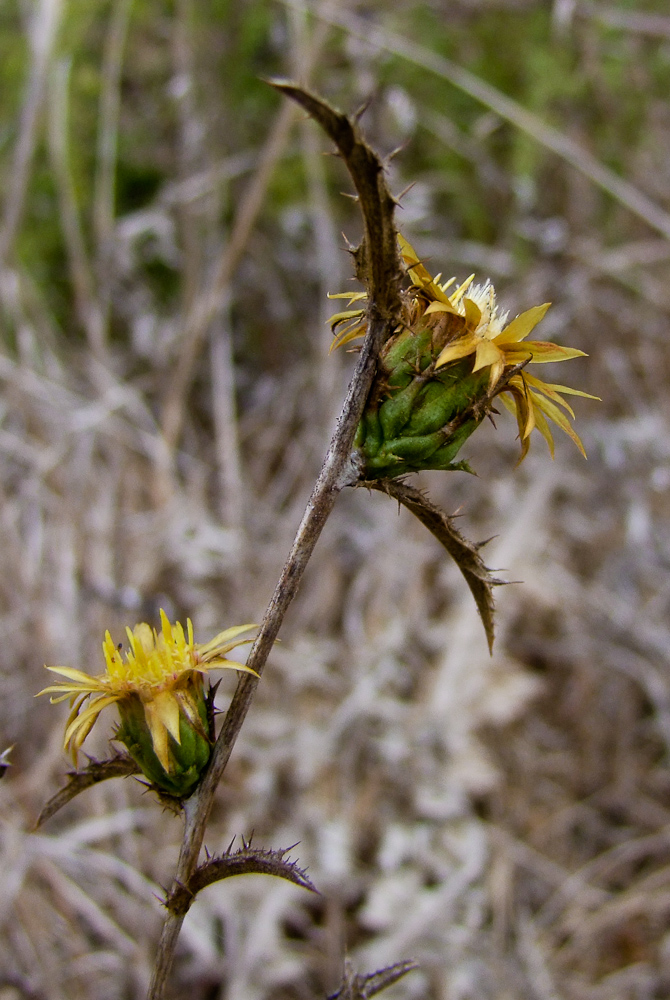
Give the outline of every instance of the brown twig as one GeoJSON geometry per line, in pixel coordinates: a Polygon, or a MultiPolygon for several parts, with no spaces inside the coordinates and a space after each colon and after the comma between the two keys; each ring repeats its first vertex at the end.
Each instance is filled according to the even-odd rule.
{"type": "MultiPolygon", "coordinates": [[[[355,254],[359,277],[365,282],[368,296],[368,330],[330,445],[292,546],[248,659],[248,665],[260,675],[326,521],[342,488],[356,480],[356,473],[349,467],[352,444],[376,370],[379,350],[394,328],[399,305],[398,294],[401,278],[393,216],[395,203],[386,185],[381,160],[362,138],[355,122],[331,107],[315,95],[292,83],[276,81],[271,84],[304,107],[334,142],[348,169],[357,192],[364,221],[364,239],[355,254]]],[[[213,798],[258,685],[258,678],[246,673],[239,683],[216,742],[207,772],[197,791],[185,804],[185,831],[173,888],[188,884],[196,867],[213,798]]],[[[162,1000],[183,919],[183,914],[168,913],[163,928],[148,996],[150,1000],[162,1000]]]]}

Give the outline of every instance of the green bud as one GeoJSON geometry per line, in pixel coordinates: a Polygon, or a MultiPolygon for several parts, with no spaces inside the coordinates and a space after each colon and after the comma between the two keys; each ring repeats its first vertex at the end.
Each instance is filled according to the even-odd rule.
{"type": "Polygon", "coordinates": [[[379,409],[379,420],[384,438],[387,439],[397,437],[410,420],[416,400],[424,385],[420,377],[414,377],[405,388],[399,389],[383,402],[379,409]]]}
{"type": "Polygon", "coordinates": [[[210,756],[212,742],[210,738],[207,705],[200,681],[196,693],[191,685],[190,693],[197,706],[199,719],[192,721],[180,709],[179,718],[180,743],[167,733],[169,768],[167,772],[155,753],[151,732],[147,724],[144,706],[138,694],[131,694],[117,703],[121,722],[114,738],[124,744],[146,778],[163,791],[178,798],[183,798],[189,795],[199,780],[210,756]]]}
{"type": "Polygon", "coordinates": [[[415,369],[419,364],[422,358],[426,357],[431,345],[432,333],[430,329],[426,328],[415,333],[406,328],[388,340],[382,349],[380,356],[381,363],[386,372],[392,374],[403,362],[415,369]]]}
{"type": "Polygon", "coordinates": [[[458,451],[484,418],[485,407],[476,405],[487,397],[489,374],[488,368],[473,374],[471,357],[435,370],[434,366],[441,344],[435,344],[432,330],[424,329],[415,333],[405,329],[391,338],[380,355],[380,370],[355,437],[354,448],[366,478],[392,478],[424,469],[468,468],[466,463],[453,464],[458,451]]]}

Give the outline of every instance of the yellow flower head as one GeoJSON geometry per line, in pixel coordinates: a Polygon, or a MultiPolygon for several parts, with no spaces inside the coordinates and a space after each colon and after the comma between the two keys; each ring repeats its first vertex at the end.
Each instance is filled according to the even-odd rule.
{"type": "Polygon", "coordinates": [[[172,625],[161,608],[161,631],[157,632],[144,622],[126,630],[130,648],[123,654],[120,647],[115,646],[107,630],[102,647],[107,669],[102,675],[91,676],[79,670],[64,666],[46,667],[52,672],[66,678],[43,689],[39,694],[51,694],[51,704],[70,699],[72,708],[65,729],[64,748],[71,751],[76,765],[77,753],[103,709],[117,702],[121,712],[132,703],[141,704],[154,753],[167,774],[175,765],[169,750],[168,735],[181,745],[183,732],[180,728],[180,716],[197,729],[202,730],[202,677],[213,668],[225,668],[255,674],[250,668],[226,658],[225,654],[238,645],[253,641],[237,637],[256,626],[245,625],[228,628],[206,644],[195,644],[191,620],[187,619],[187,635],[179,622],[172,625]]]}
{"type": "MultiPolygon", "coordinates": [[[[435,362],[435,371],[473,355],[473,372],[489,368],[488,393],[495,396],[498,384],[503,404],[517,415],[523,459],[528,451],[530,433],[536,427],[545,438],[553,458],[553,440],[547,420],[553,421],[572,439],[584,455],[583,446],[562,409],[574,418],[574,412],[561,395],[567,394],[596,398],[587,393],[561,385],[545,382],[521,369],[509,378],[509,369],[521,365],[564,361],[585,355],[583,351],[549,342],[525,340],[549,309],[550,303],[534,306],[507,323],[508,313],[499,311],[493,285],[488,281],[482,285],[473,285],[474,274],[449,294],[456,278],[440,284],[440,275],[433,278],[408,242],[398,233],[398,241],[411,283],[410,289],[405,293],[399,329],[433,329],[433,340],[441,346],[435,362]]],[[[365,306],[358,306],[334,315],[330,320],[335,336],[333,349],[363,335],[365,331],[365,306]]],[[[351,305],[367,298],[363,292],[349,296],[351,305]]]]}

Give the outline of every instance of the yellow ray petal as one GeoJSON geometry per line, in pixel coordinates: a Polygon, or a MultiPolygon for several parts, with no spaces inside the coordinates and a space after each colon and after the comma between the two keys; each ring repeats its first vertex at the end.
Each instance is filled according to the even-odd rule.
{"type": "MultiPolygon", "coordinates": [[[[249,630],[259,626],[256,624],[247,624],[233,627],[232,627],[217,634],[213,639],[206,643],[196,646],[201,659],[207,659],[210,654],[219,655],[229,651],[237,645],[242,643],[234,641],[236,637],[249,630]]],[[[251,640],[243,640],[247,642],[251,640]]]]}
{"type": "Polygon", "coordinates": [[[465,292],[473,282],[475,275],[471,274],[455,291],[449,298],[450,302],[455,305],[459,302],[465,292]]]}
{"type": "Polygon", "coordinates": [[[211,656],[223,656],[232,649],[245,644],[250,644],[254,642],[256,638],[252,637],[251,638],[239,639],[222,644],[214,648],[205,658],[209,663],[211,656]]]}
{"type": "Polygon", "coordinates": [[[520,456],[516,464],[519,466],[526,456],[530,446],[530,438],[524,434],[525,428],[527,423],[530,408],[524,391],[516,386],[510,384],[510,388],[507,389],[501,394],[500,398],[506,408],[515,415],[517,421],[521,451],[520,456]]]}
{"type": "Polygon", "coordinates": [[[56,704],[82,693],[90,694],[98,689],[93,689],[88,685],[74,685],[63,682],[46,687],[39,692],[36,697],[46,694],[52,694],[50,701],[51,704],[56,704]]]}
{"type": "Polygon", "coordinates": [[[523,340],[534,328],[539,323],[546,313],[552,303],[546,303],[533,307],[518,316],[496,337],[496,343],[503,344],[517,342],[523,340]]]}
{"type": "Polygon", "coordinates": [[[46,666],[47,670],[63,676],[82,685],[86,685],[92,690],[99,690],[103,688],[100,678],[94,677],[74,668],[59,666],[50,667],[46,666]]]}
{"type": "MultiPolygon", "coordinates": [[[[40,691],[35,697],[45,694],[53,693],[49,700],[49,704],[58,704],[69,699],[74,698],[77,694],[81,694],[83,688],[73,688],[69,686],[67,688],[56,686],[50,686],[40,691]]],[[[86,690],[83,695],[85,697],[91,694],[90,690],[86,690]]]]}
{"type": "Polygon", "coordinates": [[[564,394],[574,395],[599,401],[601,401],[599,397],[571,387],[553,383],[548,383],[533,376],[524,371],[525,378],[532,384],[538,382],[543,388],[546,387],[556,392],[564,394]]]}
{"type": "Polygon", "coordinates": [[[410,243],[400,234],[398,234],[398,241],[403,259],[408,268],[410,278],[414,285],[422,290],[431,298],[439,302],[448,303],[448,298],[440,285],[436,282],[420,260],[410,243]]]}
{"type": "Polygon", "coordinates": [[[346,328],[340,331],[335,337],[329,349],[330,353],[347,343],[364,335],[366,328],[366,323],[357,324],[350,328],[346,328]]]}
{"type": "Polygon", "coordinates": [[[467,336],[461,337],[447,345],[440,354],[436,362],[436,369],[452,361],[460,359],[474,353],[480,340],[472,334],[467,334],[467,336]]]}
{"type": "Polygon", "coordinates": [[[463,301],[467,326],[474,330],[476,330],[481,320],[482,312],[478,305],[471,299],[466,297],[463,301]]]}
{"type": "Polygon", "coordinates": [[[327,293],[327,298],[332,299],[348,299],[350,303],[363,300],[367,298],[367,292],[355,292],[327,293]]]}
{"type": "Polygon", "coordinates": [[[552,460],[553,460],[555,451],[553,437],[546,418],[540,410],[536,408],[535,411],[535,415],[536,427],[545,439],[549,449],[552,460]]]}
{"type": "Polygon", "coordinates": [[[528,385],[534,388],[539,392],[551,399],[551,400],[565,409],[573,419],[576,417],[571,406],[559,394],[552,386],[551,384],[547,383],[536,377],[524,372],[524,378],[528,385]]]}
{"type": "Polygon", "coordinates": [[[427,315],[439,312],[442,313],[446,312],[451,314],[460,315],[456,309],[452,306],[450,302],[433,301],[426,308],[424,315],[427,315]]]}
{"type": "Polygon", "coordinates": [[[348,309],[332,315],[327,321],[327,322],[332,328],[350,319],[364,315],[364,311],[360,309],[348,309]]]}
{"type": "MultiPolygon", "coordinates": [[[[516,347],[510,348],[503,345],[507,359],[511,365],[530,357],[533,363],[548,363],[568,360],[573,358],[587,356],[585,352],[572,348],[568,348],[549,342],[529,341],[516,347]]],[[[496,343],[500,342],[496,338],[496,343]]]]}
{"type": "Polygon", "coordinates": [[[88,694],[84,694],[73,700],[70,712],[65,727],[67,729],[78,715],[84,702],[89,696],[88,694]]]}
{"type": "Polygon", "coordinates": [[[580,439],[573,429],[568,420],[554,403],[542,396],[533,392],[533,401],[536,407],[542,411],[570,437],[579,449],[584,458],[587,457],[582,443],[580,439]]]}
{"type": "Polygon", "coordinates": [[[181,738],[179,724],[179,706],[172,691],[164,691],[153,696],[145,702],[144,709],[148,727],[155,743],[154,734],[161,726],[165,728],[177,743],[181,744],[181,738]]]}
{"type": "Polygon", "coordinates": [[[532,431],[536,425],[536,417],[535,408],[531,402],[527,407],[526,419],[522,435],[522,439],[528,439],[532,431]]]}
{"type": "Polygon", "coordinates": [[[475,360],[473,371],[477,371],[490,365],[500,366],[504,367],[504,363],[502,360],[502,353],[493,342],[485,339],[479,339],[476,347],[475,360]]]}
{"type": "Polygon", "coordinates": [[[528,439],[530,434],[535,426],[535,414],[533,404],[534,397],[528,388],[525,373],[520,373],[510,380],[509,386],[515,398],[519,402],[520,406],[519,412],[522,416],[523,424],[520,428],[522,440],[528,439]]]}
{"type": "Polygon", "coordinates": [[[91,729],[101,711],[108,706],[118,701],[118,695],[107,695],[95,699],[84,711],[77,715],[66,729],[64,739],[64,746],[67,747],[73,739],[79,749],[81,745],[91,729]],[[80,731],[84,731],[82,736],[80,731]]]}
{"type": "MultiPolygon", "coordinates": [[[[235,661],[217,657],[207,663],[208,668],[213,668],[232,669],[258,677],[260,676],[256,671],[244,664],[239,663],[235,661]]],[[[246,640],[250,642],[254,640],[246,640]]]]}
{"type": "Polygon", "coordinates": [[[515,398],[510,398],[512,395],[511,391],[505,390],[498,397],[507,410],[516,417],[517,413],[517,408],[515,398]]]}

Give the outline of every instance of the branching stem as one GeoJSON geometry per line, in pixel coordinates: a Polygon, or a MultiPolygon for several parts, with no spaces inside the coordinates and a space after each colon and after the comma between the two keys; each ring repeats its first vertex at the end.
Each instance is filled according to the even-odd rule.
{"type": "MultiPolygon", "coordinates": [[[[307,109],[336,144],[356,187],[365,224],[365,239],[356,255],[359,277],[366,282],[369,306],[367,334],[331,442],[290,551],[247,661],[258,674],[262,672],[287,610],[297,591],[303,574],[327,519],[342,488],[358,478],[349,465],[354,435],[376,372],[380,348],[394,330],[400,277],[393,220],[394,201],[387,189],[380,160],[361,137],[355,123],[300,87],[285,83],[273,83],[276,87],[307,109]]],[[[216,789],[229,759],[259,682],[254,676],[245,674],[240,680],[218,736],[206,774],[197,791],[185,804],[185,829],[174,885],[186,885],[196,867],[216,789]]],[[[183,915],[168,913],[163,928],[147,1000],[162,1000],[173,960],[183,915]]]]}

